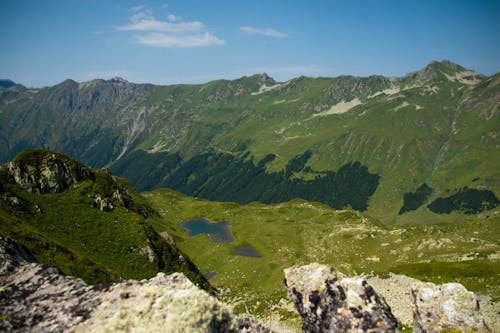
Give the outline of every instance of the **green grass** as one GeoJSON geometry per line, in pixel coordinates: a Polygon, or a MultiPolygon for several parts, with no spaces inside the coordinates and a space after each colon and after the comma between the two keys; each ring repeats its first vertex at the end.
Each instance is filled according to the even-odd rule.
{"type": "MultiPolygon", "coordinates": [[[[367,166],[369,172],[381,175],[379,186],[369,202],[368,213],[390,224],[406,218],[397,215],[403,204],[403,195],[414,190],[425,181],[435,190],[433,200],[456,188],[480,186],[499,194],[497,169],[494,156],[499,156],[493,134],[499,123],[498,113],[487,111],[494,106],[484,99],[497,95],[498,85],[493,82],[472,88],[448,80],[441,74],[433,81],[417,84],[409,78],[405,89],[396,95],[367,98],[372,94],[388,87],[388,83],[378,77],[362,78],[342,77],[327,79],[298,78],[265,93],[256,95],[248,94],[235,96],[236,87],[244,87],[250,92],[256,89],[256,85],[246,86],[240,82],[216,81],[206,85],[166,87],[156,90],[156,99],[161,93],[165,99],[173,97],[177,102],[165,106],[164,117],[186,122],[187,127],[183,133],[175,131],[171,133],[176,139],[174,151],[179,151],[185,161],[194,155],[200,154],[199,147],[211,147],[217,152],[228,152],[238,155],[242,146],[257,161],[272,153],[278,156],[267,167],[269,173],[283,170],[289,161],[309,149],[313,154],[306,166],[318,171],[333,171],[352,161],[358,161],[367,166]],[[356,97],[361,98],[362,104],[343,114],[313,117],[314,113],[325,110],[342,100],[346,101],[356,97]],[[356,92],[348,93],[350,85],[356,83],[356,92]],[[227,97],[213,100],[209,98],[221,94],[227,97]],[[482,180],[474,185],[471,180],[479,176],[482,180]]],[[[448,73],[452,69],[447,64],[433,63],[430,68],[448,73]]],[[[307,179],[311,174],[296,175],[307,179]]],[[[169,176],[167,171],[162,176],[169,176]]]]}
{"type": "MultiPolygon", "coordinates": [[[[5,105],[0,117],[0,128],[5,144],[0,145],[0,157],[7,159],[25,147],[46,145],[67,153],[95,166],[112,166],[127,141],[131,139],[127,152],[115,165],[116,171],[142,189],[165,186],[164,180],[176,166],[171,164],[178,158],[185,162],[204,153],[207,149],[239,156],[247,152],[257,161],[272,153],[278,157],[266,167],[268,172],[281,172],[290,160],[310,149],[312,156],[305,166],[319,172],[334,171],[351,162],[358,161],[372,173],[380,175],[379,186],[369,202],[368,213],[389,224],[407,219],[397,215],[403,204],[404,193],[412,192],[424,182],[435,190],[430,200],[445,196],[447,191],[465,187],[487,189],[500,196],[498,162],[498,131],[500,120],[496,104],[500,86],[497,74],[488,78],[478,76],[482,81],[474,87],[448,80],[445,75],[464,69],[448,62],[433,62],[422,71],[394,80],[379,76],[363,77],[341,76],[333,78],[297,78],[280,84],[260,74],[231,81],[219,80],[204,84],[160,86],[131,84],[123,95],[115,96],[112,84],[100,81],[80,86],[82,99],[74,109],[53,108],[57,101],[67,101],[67,91],[78,85],[71,81],[34,93],[28,91],[5,105]],[[342,101],[348,101],[357,98],[363,103],[343,114],[315,116],[342,101]],[[398,93],[373,95],[394,86],[402,90],[398,93]],[[268,87],[277,84],[273,90],[256,94],[264,82],[268,87]],[[82,96],[92,96],[95,91],[100,91],[98,100],[87,100],[82,96]],[[150,155],[145,152],[160,145],[162,151],[150,155]],[[52,128],[53,123],[60,123],[63,131],[52,128]],[[138,118],[139,110],[147,110],[143,118],[138,118]],[[471,181],[480,176],[480,182],[471,181]]],[[[310,179],[312,174],[296,174],[300,178],[310,179]]],[[[236,191],[240,189],[228,188],[224,192],[236,191]]]]}
{"type": "Polygon", "coordinates": [[[454,220],[421,224],[411,223],[389,227],[372,218],[350,210],[336,211],[325,205],[298,200],[280,204],[268,205],[256,203],[241,205],[233,203],[211,202],[182,195],[171,190],[161,189],[143,194],[163,218],[153,225],[159,231],[167,231],[173,235],[179,247],[188,254],[203,272],[217,271],[217,276],[210,282],[221,290],[223,299],[236,304],[236,311],[242,312],[249,311],[265,319],[271,302],[274,312],[284,320],[297,317],[284,306],[280,305],[280,299],[287,299],[282,270],[287,267],[315,262],[331,265],[343,273],[351,275],[373,272],[382,275],[392,272],[404,274],[428,281],[441,282],[459,281],[472,290],[490,295],[494,298],[500,297],[500,286],[496,282],[500,277],[500,267],[495,257],[500,250],[498,235],[500,231],[500,217],[487,219],[484,215],[469,217],[456,214],[454,220]],[[178,222],[203,216],[211,220],[227,220],[236,242],[230,244],[214,244],[206,234],[188,238],[178,222]],[[250,258],[231,255],[233,247],[245,244],[251,246],[261,254],[263,258],[250,258]]]}
{"type": "Polygon", "coordinates": [[[459,262],[451,262],[435,261],[420,263],[413,263],[403,264],[396,266],[391,269],[392,272],[411,276],[415,278],[440,284],[451,282],[457,282],[463,284],[467,289],[484,294],[488,294],[493,291],[493,299],[498,298],[499,294],[498,278],[500,277],[500,265],[496,262],[491,261],[484,258],[482,259],[476,259],[459,262]]]}
{"type": "Polygon", "coordinates": [[[90,181],[85,181],[80,187],[61,194],[45,194],[41,195],[26,193],[10,188],[19,197],[31,203],[32,207],[36,207],[40,210],[40,214],[14,210],[2,201],[2,234],[14,237],[35,251],[35,255],[42,252],[38,245],[31,245],[28,240],[32,238],[43,240],[50,245],[47,252],[36,258],[44,263],[56,265],[65,273],[82,277],[89,282],[103,282],[101,274],[96,276],[78,273],[79,260],[68,260],[58,254],[60,248],[76,257],[88,260],[109,274],[105,280],[112,280],[120,277],[138,279],[154,275],[155,268],[139,250],[145,246],[147,236],[140,216],[135,211],[130,211],[123,207],[116,207],[112,212],[103,212],[92,206],[92,198],[82,193],[86,191],[90,181]]]}
{"type": "Polygon", "coordinates": [[[79,277],[90,283],[99,283],[113,281],[120,278],[139,279],[150,278],[160,271],[168,273],[176,271],[184,272],[192,281],[207,289],[212,290],[186,255],[184,260],[178,259],[182,252],[162,238],[151,226],[151,220],[160,219],[158,215],[140,195],[122,179],[114,177],[105,170],[87,169],[85,175],[82,171],[85,167],[78,162],[63,155],[44,150],[30,150],[18,155],[14,161],[15,166],[37,181],[43,178],[42,166],[48,166],[53,172],[60,171],[53,177],[63,183],[62,177],[66,177],[60,170],[66,170],[77,175],[77,180],[59,192],[39,194],[27,192],[16,183],[5,167],[0,168],[0,235],[12,237],[28,248],[39,262],[59,267],[64,274],[79,277]],[[101,211],[93,200],[97,194],[113,205],[113,209],[101,211]],[[156,262],[152,262],[148,255],[150,247],[156,254],[156,262]],[[56,156],[55,161],[48,156],[56,156]]]}

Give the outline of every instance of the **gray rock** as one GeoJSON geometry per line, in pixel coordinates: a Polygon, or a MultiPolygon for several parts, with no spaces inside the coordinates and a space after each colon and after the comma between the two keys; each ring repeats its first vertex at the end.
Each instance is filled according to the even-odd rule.
{"type": "Polygon", "coordinates": [[[79,279],[62,275],[56,268],[36,263],[28,251],[14,241],[0,237],[0,331],[5,332],[224,332],[267,333],[268,329],[251,318],[240,318],[233,314],[229,307],[196,286],[181,273],[175,273],[167,276],[163,272],[148,280],[137,281],[128,280],[106,285],[90,286],[79,279]]]}
{"type": "Polygon", "coordinates": [[[92,172],[84,166],[76,163],[72,165],[64,162],[58,154],[54,153],[36,154],[37,159],[22,163],[10,162],[3,166],[6,170],[11,180],[19,185],[26,191],[39,194],[48,193],[59,193],[67,189],[72,185],[78,182],[93,176],[92,172]]]}
{"type": "Polygon", "coordinates": [[[345,278],[339,277],[333,268],[317,264],[312,264],[304,266],[284,269],[285,279],[289,294],[303,320],[302,328],[304,332],[400,332],[400,325],[383,298],[377,295],[371,286],[363,278],[345,278]]]}
{"type": "Polygon", "coordinates": [[[0,237],[0,312],[2,316],[0,323],[0,331],[5,332],[65,332],[75,325],[89,318],[91,312],[95,305],[99,303],[99,292],[98,288],[86,285],[82,280],[61,275],[56,268],[37,264],[27,250],[12,240],[0,237]]]}
{"type": "Polygon", "coordinates": [[[94,206],[102,211],[111,211],[115,208],[114,207],[111,202],[109,202],[107,198],[103,197],[99,194],[95,194],[97,195],[94,195],[94,206]]]}
{"type": "Polygon", "coordinates": [[[414,313],[414,333],[440,332],[446,330],[450,331],[473,332],[490,332],[489,328],[487,327],[479,310],[479,304],[476,296],[462,285],[458,283],[448,283],[440,285],[436,285],[432,283],[426,283],[412,289],[412,295],[415,306],[414,313]]]}

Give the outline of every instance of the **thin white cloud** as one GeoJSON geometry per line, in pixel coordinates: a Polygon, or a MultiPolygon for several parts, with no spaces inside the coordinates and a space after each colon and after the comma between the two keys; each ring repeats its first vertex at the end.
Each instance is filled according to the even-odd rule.
{"type": "Polygon", "coordinates": [[[168,14],[167,16],[167,20],[171,22],[175,22],[180,20],[180,17],[172,14],[168,14]]]}
{"type": "Polygon", "coordinates": [[[123,31],[151,31],[174,32],[200,31],[204,27],[203,23],[197,21],[191,22],[181,22],[177,23],[171,22],[166,22],[155,20],[151,20],[147,19],[134,23],[132,23],[126,26],[119,27],[118,30],[123,31]]]}
{"type": "Polygon", "coordinates": [[[288,34],[279,31],[271,28],[257,28],[249,26],[241,26],[243,27],[239,27],[239,30],[245,33],[252,35],[262,35],[268,37],[279,38],[283,38],[288,37],[288,34]]]}
{"type": "Polygon", "coordinates": [[[116,28],[120,31],[150,31],[173,32],[182,32],[197,31],[201,30],[204,26],[202,22],[197,21],[187,22],[171,22],[176,20],[177,16],[170,14],[167,18],[171,21],[160,21],[155,19],[152,14],[151,10],[146,10],[135,13],[131,18],[131,22],[127,25],[116,28]]]}
{"type": "Polygon", "coordinates": [[[134,13],[130,19],[130,23],[116,28],[116,30],[126,32],[138,32],[143,34],[135,36],[135,41],[140,44],[157,47],[171,47],[175,48],[204,47],[215,45],[224,45],[225,41],[208,32],[202,30],[206,30],[204,24],[199,21],[193,21],[183,22],[180,17],[173,14],[168,14],[165,20],[157,20],[150,9],[138,6],[133,8],[134,13]]]}
{"type": "Polygon", "coordinates": [[[146,7],[143,5],[139,5],[137,6],[131,7],[130,10],[134,12],[136,12],[140,11],[146,7]]]}
{"type": "Polygon", "coordinates": [[[205,47],[215,45],[224,45],[225,41],[208,32],[200,34],[179,35],[160,33],[152,33],[143,35],[136,37],[136,41],[141,44],[157,47],[185,48],[200,47],[205,47]]]}

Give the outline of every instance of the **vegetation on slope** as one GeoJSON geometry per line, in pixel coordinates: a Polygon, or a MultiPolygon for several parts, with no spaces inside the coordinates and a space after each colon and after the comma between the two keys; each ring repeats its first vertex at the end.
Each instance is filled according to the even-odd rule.
{"type": "Polygon", "coordinates": [[[402,208],[400,209],[399,214],[402,214],[409,211],[416,210],[424,204],[428,198],[432,193],[432,189],[428,185],[424,183],[414,192],[408,192],[404,194],[404,203],[402,208]]]}
{"type": "MultiPolygon", "coordinates": [[[[237,311],[254,313],[268,319],[269,312],[280,315],[282,319],[293,318],[293,312],[287,305],[285,288],[282,283],[282,269],[289,266],[317,262],[331,265],[343,273],[351,275],[376,273],[383,276],[391,272],[409,275],[420,279],[441,283],[454,281],[462,283],[471,290],[488,295],[497,300],[500,295],[498,280],[500,276],[500,267],[498,263],[500,220],[496,211],[479,215],[434,215],[434,223],[425,225],[410,223],[403,226],[387,227],[374,219],[352,210],[335,210],[323,204],[298,200],[272,205],[253,203],[246,205],[224,202],[212,202],[186,196],[166,188],[144,193],[148,201],[162,216],[162,220],[155,220],[154,226],[159,232],[166,231],[172,235],[180,248],[188,254],[204,273],[216,276],[210,282],[221,290],[223,298],[235,304],[237,311]],[[235,241],[231,243],[215,243],[206,235],[188,237],[179,222],[204,217],[212,221],[228,221],[235,241]],[[258,258],[234,255],[234,249],[245,245],[256,250],[262,256],[258,258]]],[[[409,212],[410,216],[418,212],[409,212]]]]}
{"type": "MultiPolygon", "coordinates": [[[[412,192],[424,182],[434,189],[429,201],[446,196],[446,190],[465,187],[488,190],[499,196],[498,142],[500,87],[499,75],[485,77],[448,61],[431,63],[423,69],[401,78],[340,76],[333,78],[312,78],[302,77],[278,83],[265,75],[256,75],[231,81],[220,80],[198,85],[178,85],[164,86],[138,85],[118,80],[97,80],[81,84],[69,80],[53,87],[35,90],[14,86],[0,87],[0,159],[8,159],[25,147],[50,147],[64,152],[96,167],[109,166],[119,175],[128,177],[135,186],[148,189],[164,186],[172,180],[172,165],[184,165],[213,153],[225,155],[220,159],[239,159],[246,154],[256,163],[273,154],[275,158],[264,166],[267,174],[282,173],[291,160],[307,151],[312,152],[303,170],[309,168],[315,172],[296,172],[291,178],[309,181],[356,161],[381,178],[367,205],[369,213],[388,223],[395,223],[406,219],[407,214],[397,215],[404,203],[404,193],[412,192]],[[138,171],[137,165],[147,166],[148,173],[138,171]],[[479,182],[471,182],[479,176],[479,182]]],[[[252,198],[254,188],[235,188],[239,182],[218,183],[219,190],[252,198]]],[[[320,186],[322,193],[319,197],[329,196],[330,186],[320,186]]],[[[274,182],[263,190],[273,191],[274,182]]],[[[196,174],[204,173],[199,164],[196,174]]],[[[249,167],[242,172],[255,171],[249,167]]],[[[416,210],[427,210],[425,205],[416,210]]],[[[238,167],[244,160],[233,165],[238,167]]]]}
{"type": "MultiPolygon", "coordinates": [[[[284,170],[277,172],[266,172],[266,165],[274,160],[275,155],[268,155],[256,164],[248,153],[238,157],[228,154],[210,151],[196,156],[185,162],[175,165],[181,160],[175,156],[163,157],[163,167],[151,163],[158,155],[150,156],[146,153],[134,152],[129,158],[141,161],[136,165],[128,164],[126,174],[132,176],[135,181],[141,185],[147,186],[152,183],[166,187],[172,188],[187,194],[212,200],[227,201],[233,201],[243,203],[258,201],[265,203],[276,203],[299,198],[312,201],[318,201],[339,209],[348,206],[361,211],[367,210],[368,200],[377,188],[379,176],[369,172],[366,166],[362,166],[359,162],[349,163],[343,166],[336,171],[317,172],[305,166],[312,153],[308,151],[291,159],[287,164],[284,170]],[[165,170],[164,173],[155,173],[160,169],[165,170]],[[163,177],[155,182],[155,176],[163,177]],[[304,174],[309,177],[304,179],[304,174]]],[[[113,167],[113,172],[120,172],[122,164],[119,164],[117,169],[113,167]]],[[[155,188],[151,186],[144,189],[155,188]]]]}
{"type": "Polygon", "coordinates": [[[436,213],[444,213],[448,214],[452,211],[459,211],[465,214],[475,214],[486,210],[490,210],[499,205],[499,201],[493,192],[486,190],[468,189],[470,188],[465,187],[453,195],[443,198],[438,198],[429,204],[427,208],[436,213]]]}
{"type": "Polygon", "coordinates": [[[151,221],[157,218],[155,211],[124,180],[114,177],[105,170],[91,169],[63,155],[45,150],[30,150],[20,154],[10,163],[3,165],[0,169],[0,235],[14,238],[27,247],[40,262],[57,266],[66,274],[80,277],[90,283],[105,282],[123,278],[141,279],[152,276],[159,271],[169,272],[182,271],[195,282],[208,289],[209,285],[189,259],[173,244],[162,238],[151,226],[151,221]]]}

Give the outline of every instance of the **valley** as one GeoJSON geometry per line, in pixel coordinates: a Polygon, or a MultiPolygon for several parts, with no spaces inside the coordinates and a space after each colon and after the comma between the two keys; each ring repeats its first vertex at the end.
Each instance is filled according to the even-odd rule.
{"type": "Polygon", "coordinates": [[[364,277],[380,285],[385,296],[399,308],[398,298],[391,295],[391,282],[407,291],[412,278],[437,283],[458,282],[478,294],[490,321],[498,314],[500,294],[500,217],[499,212],[500,166],[500,74],[487,77],[445,60],[399,78],[339,76],[332,78],[299,77],[280,83],[265,74],[200,84],[159,86],[131,83],[119,78],[78,83],[69,79],[53,87],[32,89],[10,82],[0,84],[0,163],[4,163],[0,170],[0,236],[14,238],[29,249],[40,263],[58,266],[63,273],[83,278],[88,283],[110,282],[121,278],[145,279],[159,272],[181,271],[200,286],[231,305],[238,314],[252,314],[264,322],[297,330],[301,323],[283,285],[283,269],[315,262],[334,267],[341,274],[364,277]]]}
{"type": "MultiPolygon", "coordinates": [[[[373,218],[352,210],[335,210],[323,204],[305,201],[297,199],[286,203],[267,205],[256,203],[241,205],[235,203],[215,202],[189,197],[167,189],[160,189],[150,192],[144,192],[144,196],[159,213],[163,219],[155,221],[154,226],[158,232],[165,231],[172,235],[177,245],[193,259],[203,273],[217,273],[209,282],[220,291],[223,300],[234,305],[237,312],[249,312],[259,316],[264,322],[268,321],[270,312],[274,321],[285,322],[293,326],[297,319],[295,312],[286,297],[286,289],[282,282],[283,269],[292,265],[302,265],[312,262],[318,262],[334,267],[346,275],[366,275],[387,278],[393,273],[439,283],[455,281],[493,301],[498,302],[500,291],[497,281],[500,277],[500,268],[498,264],[500,221],[497,211],[487,213],[495,215],[487,218],[485,214],[466,216],[454,213],[442,218],[436,214],[432,224],[412,223],[395,226],[387,226],[373,218]],[[188,237],[179,222],[201,216],[213,221],[220,220],[228,221],[235,241],[228,243],[215,242],[206,234],[188,237]],[[234,249],[242,246],[251,247],[259,253],[260,257],[244,257],[234,255],[234,249]]],[[[498,303],[490,303],[492,307],[498,309],[498,303]]]]}
{"type": "Polygon", "coordinates": [[[222,201],[278,203],[297,197],[307,200],[323,202],[337,209],[349,207],[364,211],[389,225],[407,220],[406,214],[398,214],[403,206],[404,194],[416,191],[424,183],[434,190],[419,209],[425,212],[432,201],[453,195],[467,187],[489,192],[498,198],[500,194],[498,180],[499,74],[486,77],[447,60],[431,63],[422,69],[399,78],[341,76],[333,78],[316,78],[300,77],[279,83],[263,73],[230,81],[220,80],[204,84],[159,86],[130,83],[122,79],[96,80],[80,83],[69,80],[53,87],[32,90],[16,84],[0,90],[0,162],[6,162],[25,147],[44,147],[63,152],[94,167],[108,167],[114,173],[127,179],[139,190],[169,187],[187,194],[222,201]]]}

